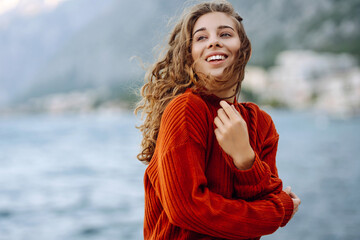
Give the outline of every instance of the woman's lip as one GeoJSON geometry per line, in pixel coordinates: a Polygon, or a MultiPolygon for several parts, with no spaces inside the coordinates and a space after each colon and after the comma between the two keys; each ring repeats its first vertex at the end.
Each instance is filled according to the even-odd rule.
{"type": "Polygon", "coordinates": [[[207,59],[212,56],[218,55],[222,55],[226,57],[224,58],[228,58],[228,55],[222,52],[213,52],[209,54],[204,58],[207,59]]]}
{"type": "Polygon", "coordinates": [[[213,65],[218,65],[223,63],[229,58],[224,58],[226,59],[220,60],[207,61],[205,58],[205,62],[210,64],[213,65]]]}

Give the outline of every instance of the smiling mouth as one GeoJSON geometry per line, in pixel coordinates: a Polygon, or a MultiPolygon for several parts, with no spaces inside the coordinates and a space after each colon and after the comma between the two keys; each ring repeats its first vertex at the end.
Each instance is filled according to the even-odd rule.
{"type": "Polygon", "coordinates": [[[229,56],[225,55],[213,55],[209,57],[205,60],[208,62],[220,61],[224,60],[229,56]]]}

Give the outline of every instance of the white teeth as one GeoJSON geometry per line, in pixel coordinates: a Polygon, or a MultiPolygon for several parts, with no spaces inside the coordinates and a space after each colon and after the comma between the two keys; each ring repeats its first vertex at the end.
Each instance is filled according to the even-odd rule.
{"type": "Polygon", "coordinates": [[[225,56],[223,55],[214,55],[209,57],[205,60],[207,61],[210,62],[208,61],[217,60],[224,60],[225,58],[225,56]]]}

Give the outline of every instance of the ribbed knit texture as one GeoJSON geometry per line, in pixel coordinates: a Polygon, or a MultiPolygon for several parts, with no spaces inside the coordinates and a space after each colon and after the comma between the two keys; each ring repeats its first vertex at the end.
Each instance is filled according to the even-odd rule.
{"type": "Polygon", "coordinates": [[[288,222],[293,211],[293,203],[291,199],[282,189],[282,183],[278,176],[275,161],[278,141],[279,137],[270,116],[252,103],[234,103],[235,107],[247,123],[250,143],[255,153],[255,160],[251,169],[242,171],[236,168],[231,157],[224,152],[217,142],[214,132],[214,119],[220,106],[220,99],[213,95],[209,96],[201,96],[188,89],[185,93],[172,100],[166,108],[162,118],[155,151],[150,163],[145,172],[144,182],[145,186],[145,206],[144,239],[162,239],[166,240],[189,239],[260,239],[260,236],[272,233],[288,222]]]}

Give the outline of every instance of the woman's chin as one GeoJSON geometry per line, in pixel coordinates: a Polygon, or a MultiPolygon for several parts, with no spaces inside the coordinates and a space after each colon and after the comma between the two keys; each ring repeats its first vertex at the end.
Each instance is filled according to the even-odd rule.
{"type": "Polygon", "coordinates": [[[223,71],[213,71],[215,72],[210,72],[209,75],[215,78],[220,79],[223,77],[223,71]]]}
{"type": "Polygon", "coordinates": [[[205,76],[212,77],[210,78],[222,79],[223,75],[223,69],[215,69],[211,71],[197,71],[197,73],[199,73],[205,76]]]}

